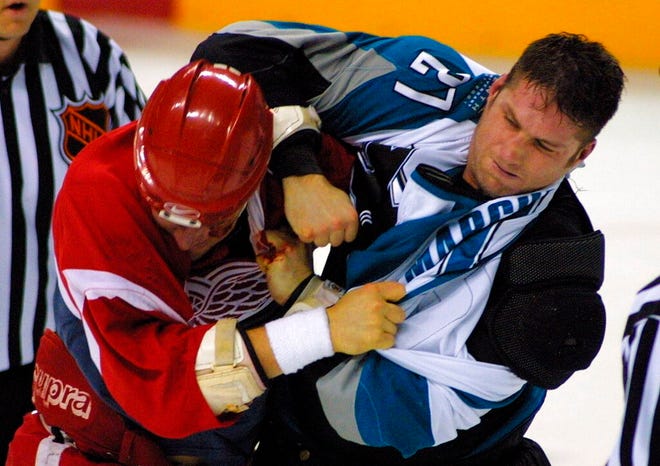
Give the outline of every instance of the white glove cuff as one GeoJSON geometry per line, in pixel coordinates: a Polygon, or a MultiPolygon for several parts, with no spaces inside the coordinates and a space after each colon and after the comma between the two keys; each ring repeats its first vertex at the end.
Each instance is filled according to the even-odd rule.
{"type": "Polygon", "coordinates": [[[271,109],[273,116],[273,149],[285,139],[297,132],[307,129],[311,129],[318,132],[321,125],[321,121],[313,106],[304,107],[295,105],[275,107],[271,109]]]}
{"type": "Polygon", "coordinates": [[[267,323],[265,327],[273,354],[284,374],[294,373],[305,366],[315,361],[334,354],[327,315],[323,307],[299,312],[267,323]]]}

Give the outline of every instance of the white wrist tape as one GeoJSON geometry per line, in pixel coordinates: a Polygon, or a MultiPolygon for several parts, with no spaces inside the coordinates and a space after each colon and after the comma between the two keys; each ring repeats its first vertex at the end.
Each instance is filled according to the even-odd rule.
{"type": "Polygon", "coordinates": [[[318,132],[321,125],[321,121],[316,111],[312,106],[304,107],[293,105],[276,107],[271,109],[273,116],[273,149],[285,139],[295,133],[307,129],[312,129],[318,132]]]}
{"type": "Polygon", "coordinates": [[[289,315],[294,313],[319,307],[329,307],[335,304],[344,293],[343,289],[334,283],[328,280],[321,280],[318,276],[314,276],[307,284],[294,303],[289,309],[285,315],[289,315]]]}
{"type": "Polygon", "coordinates": [[[315,361],[334,354],[327,315],[323,307],[296,313],[267,323],[265,327],[273,354],[284,374],[290,374],[315,361]]]}
{"type": "Polygon", "coordinates": [[[256,374],[241,337],[235,329],[236,325],[236,319],[221,319],[205,335],[199,349],[196,367],[197,371],[197,380],[203,395],[214,413],[218,415],[225,412],[239,412],[247,410],[251,401],[265,391],[265,387],[256,374]],[[203,361],[208,355],[208,342],[213,340],[214,354],[214,362],[206,365],[203,361]]]}

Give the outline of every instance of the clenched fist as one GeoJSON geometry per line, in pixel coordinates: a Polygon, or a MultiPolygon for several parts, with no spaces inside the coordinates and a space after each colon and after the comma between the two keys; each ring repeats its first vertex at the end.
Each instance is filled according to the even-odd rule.
{"type": "Polygon", "coordinates": [[[319,247],[327,245],[338,246],[344,242],[350,242],[355,239],[358,229],[358,215],[347,194],[334,186],[321,174],[311,174],[302,176],[291,176],[283,179],[284,201],[285,215],[293,230],[303,242],[312,243],[319,247]]]}

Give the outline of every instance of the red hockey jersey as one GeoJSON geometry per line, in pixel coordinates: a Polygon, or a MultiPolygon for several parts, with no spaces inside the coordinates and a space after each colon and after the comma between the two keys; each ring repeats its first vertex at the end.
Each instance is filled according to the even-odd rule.
{"type": "MultiPolygon", "coordinates": [[[[214,417],[197,384],[194,366],[200,341],[213,322],[227,314],[221,305],[206,298],[219,295],[203,291],[200,299],[190,299],[184,287],[191,275],[192,265],[189,255],[178,248],[173,238],[155,223],[149,206],[139,194],[133,159],[134,123],[108,134],[89,146],[72,164],[55,205],[53,223],[55,250],[61,292],[70,312],[82,322],[91,359],[113,398],[128,416],[150,431],[162,437],[178,438],[228,424],[214,417]]],[[[265,279],[253,261],[247,232],[244,236],[246,245],[239,254],[221,243],[204,262],[211,274],[196,277],[193,290],[219,282],[224,285],[225,300],[233,317],[256,312],[271,303],[265,279]]]]}

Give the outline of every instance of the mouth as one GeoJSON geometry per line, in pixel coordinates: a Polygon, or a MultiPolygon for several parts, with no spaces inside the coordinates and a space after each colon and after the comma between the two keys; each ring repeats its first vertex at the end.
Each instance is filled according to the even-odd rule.
{"type": "Polygon", "coordinates": [[[27,4],[23,2],[14,2],[5,7],[7,9],[14,11],[20,11],[27,8],[27,4]]]}
{"type": "Polygon", "coordinates": [[[501,165],[497,162],[493,160],[493,164],[499,172],[510,178],[518,178],[517,174],[507,170],[501,165]]]}
{"type": "Polygon", "coordinates": [[[2,10],[14,12],[12,13],[22,13],[26,11],[27,11],[28,7],[27,3],[17,2],[13,3],[11,3],[8,5],[2,8],[2,10]]]}

